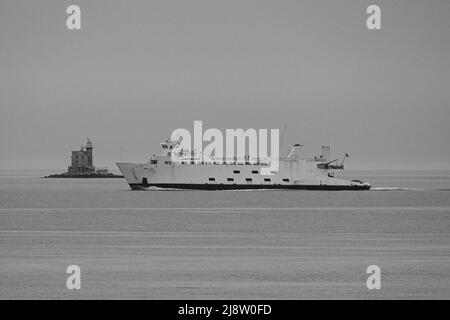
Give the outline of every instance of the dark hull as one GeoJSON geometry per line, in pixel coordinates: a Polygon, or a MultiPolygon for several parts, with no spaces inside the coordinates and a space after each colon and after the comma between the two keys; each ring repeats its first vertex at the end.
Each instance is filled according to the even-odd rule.
{"type": "Polygon", "coordinates": [[[239,184],[188,184],[166,183],[159,183],[157,184],[130,184],[131,189],[136,190],[142,190],[149,187],[153,187],[173,189],[200,190],[255,190],[259,189],[276,190],[326,190],[330,191],[353,190],[369,190],[371,186],[362,186],[356,185],[352,186],[338,185],[283,185],[279,184],[275,185],[239,184]]]}

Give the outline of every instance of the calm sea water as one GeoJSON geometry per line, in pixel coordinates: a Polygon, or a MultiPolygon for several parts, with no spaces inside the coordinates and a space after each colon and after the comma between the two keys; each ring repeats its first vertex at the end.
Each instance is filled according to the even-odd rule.
{"type": "Polygon", "coordinates": [[[38,177],[54,172],[44,171],[0,171],[0,299],[22,298],[31,299],[145,298],[174,299],[333,299],[450,298],[450,171],[354,171],[345,174],[349,177],[370,181],[374,187],[373,191],[338,191],[130,191],[124,179],[42,179],[38,177]],[[81,266],[81,290],[66,290],[66,267],[73,264],[81,266]],[[381,290],[368,290],[366,286],[366,268],[373,263],[381,268],[381,290]]]}

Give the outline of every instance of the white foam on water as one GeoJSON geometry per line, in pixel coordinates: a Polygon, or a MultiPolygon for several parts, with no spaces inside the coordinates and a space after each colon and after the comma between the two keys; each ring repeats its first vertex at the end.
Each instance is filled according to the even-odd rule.
{"type": "Polygon", "coordinates": [[[371,187],[370,191],[393,191],[397,190],[412,191],[423,191],[426,189],[413,188],[395,187],[371,187]]]}
{"type": "Polygon", "coordinates": [[[142,189],[142,191],[185,191],[185,189],[177,188],[162,188],[160,187],[152,186],[145,189],[142,189]]]}

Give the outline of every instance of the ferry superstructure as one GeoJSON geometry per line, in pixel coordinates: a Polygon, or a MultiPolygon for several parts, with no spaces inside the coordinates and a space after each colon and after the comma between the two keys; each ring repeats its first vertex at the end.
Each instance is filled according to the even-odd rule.
{"type": "Polygon", "coordinates": [[[286,158],[280,158],[278,170],[274,171],[269,175],[262,174],[262,169],[269,167],[269,162],[258,159],[251,161],[246,157],[242,159],[219,159],[222,161],[205,161],[193,152],[185,152],[182,157],[174,161],[172,155],[173,150],[178,142],[169,139],[161,144],[163,151],[161,155],[153,155],[147,163],[131,163],[119,162],[117,165],[132,190],[143,190],[151,187],[177,189],[212,190],[270,189],[337,190],[370,190],[370,184],[359,180],[350,180],[335,178],[335,172],[344,169],[344,157],[340,163],[337,159],[329,160],[330,152],[330,146],[322,146],[322,153],[318,156],[310,158],[301,158],[299,152],[301,145],[294,145],[286,158]]]}

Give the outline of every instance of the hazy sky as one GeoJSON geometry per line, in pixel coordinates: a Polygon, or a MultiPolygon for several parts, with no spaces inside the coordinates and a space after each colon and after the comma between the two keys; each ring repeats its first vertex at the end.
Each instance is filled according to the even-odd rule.
{"type": "Polygon", "coordinates": [[[107,0],[47,1],[0,0],[0,168],[65,168],[69,163],[70,150],[76,150],[90,135],[94,144],[94,165],[114,167],[114,161],[146,161],[151,154],[159,151],[159,142],[168,138],[173,129],[183,127],[192,129],[193,120],[203,120],[205,128],[280,128],[288,126],[285,144],[303,143],[308,153],[319,152],[321,144],[331,144],[333,154],[340,157],[345,152],[350,153],[347,169],[374,168],[393,168],[450,169],[450,0],[335,1],[240,0],[120,1],[107,0]],[[82,11],[82,31],[69,31],[66,27],[66,7],[71,4],[79,4],[82,11]],[[382,30],[372,32],[366,28],[366,9],[369,4],[379,4],[382,11],[382,30]]]}

